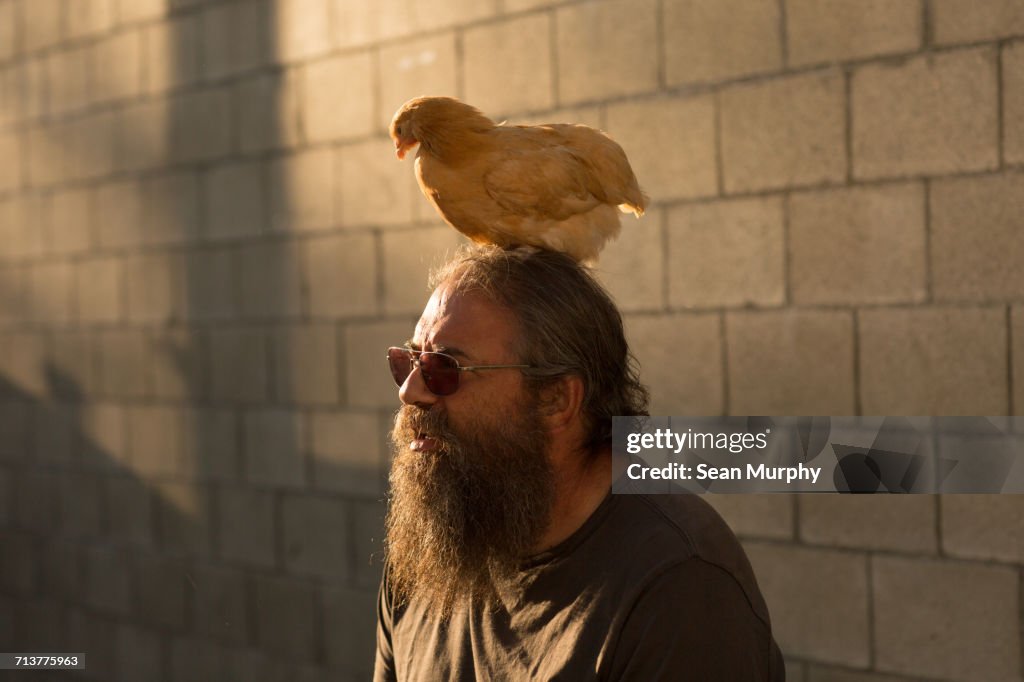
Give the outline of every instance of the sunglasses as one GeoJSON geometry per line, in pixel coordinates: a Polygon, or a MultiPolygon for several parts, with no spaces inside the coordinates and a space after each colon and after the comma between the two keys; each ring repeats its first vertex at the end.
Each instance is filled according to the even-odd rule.
{"type": "Polygon", "coordinates": [[[468,366],[461,366],[455,358],[448,354],[437,352],[427,352],[398,347],[389,347],[387,355],[390,370],[396,384],[401,388],[415,367],[419,368],[427,389],[432,393],[439,396],[446,396],[455,393],[459,385],[460,372],[488,369],[530,368],[530,365],[520,364],[468,366]]]}

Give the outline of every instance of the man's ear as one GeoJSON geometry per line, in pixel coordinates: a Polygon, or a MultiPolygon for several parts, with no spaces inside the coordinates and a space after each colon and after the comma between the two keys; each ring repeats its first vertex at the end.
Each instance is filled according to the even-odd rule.
{"type": "Polygon", "coordinates": [[[585,390],[583,381],[578,375],[565,375],[544,390],[541,402],[541,411],[552,430],[559,430],[571,425],[581,413],[585,390]]]}

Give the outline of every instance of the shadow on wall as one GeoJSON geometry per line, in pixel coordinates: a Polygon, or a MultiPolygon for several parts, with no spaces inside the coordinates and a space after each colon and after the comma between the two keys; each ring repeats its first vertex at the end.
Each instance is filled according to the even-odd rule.
{"type": "Polygon", "coordinates": [[[184,7],[167,17],[124,2],[116,23],[70,2],[24,0],[18,6],[18,64],[26,78],[16,112],[4,112],[28,141],[23,181],[9,199],[9,267],[0,268],[3,332],[0,371],[0,651],[86,651],[89,679],[364,679],[372,663],[381,530],[385,413],[342,410],[341,328],[335,319],[311,320],[301,262],[309,246],[293,228],[309,216],[308,198],[291,178],[316,155],[287,156],[297,139],[285,102],[293,87],[291,73],[277,66],[275,3],[261,1],[184,7]],[[48,6],[68,30],[65,37],[41,38],[48,6]]]}

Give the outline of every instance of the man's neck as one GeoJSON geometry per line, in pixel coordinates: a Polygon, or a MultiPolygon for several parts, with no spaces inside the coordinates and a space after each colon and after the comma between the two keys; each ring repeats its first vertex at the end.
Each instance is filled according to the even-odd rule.
{"type": "Polygon", "coordinates": [[[587,521],[608,494],[611,483],[612,461],[610,446],[604,446],[595,453],[580,452],[576,457],[565,458],[560,462],[555,462],[555,497],[548,526],[537,545],[533,548],[535,554],[550,549],[568,538],[587,521]]]}

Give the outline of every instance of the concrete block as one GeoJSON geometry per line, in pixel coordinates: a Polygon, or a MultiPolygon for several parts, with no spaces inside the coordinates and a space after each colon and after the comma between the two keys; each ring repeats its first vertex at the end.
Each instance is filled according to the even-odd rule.
{"type": "Polygon", "coordinates": [[[225,674],[226,666],[226,650],[215,643],[204,640],[189,637],[172,639],[170,645],[170,660],[169,673],[171,682],[188,682],[194,680],[219,680],[228,679],[225,674]]]}
{"type": "Polygon", "coordinates": [[[105,248],[113,248],[138,245],[143,242],[144,228],[142,221],[142,188],[139,180],[130,179],[101,184],[95,194],[96,225],[97,229],[96,235],[98,246],[105,248]]]}
{"type": "Polygon", "coordinates": [[[374,126],[374,98],[373,67],[370,52],[366,51],[334,57],[309,63],[303,67],[304,88],[301,108],[304,113],[304,129],[308,140],[313,143],[358,137],[370,134],[374,126]]]}
{"type": "Polygon", "coordinates": [[[115,147],[119,133],[116,127],[119,116],[115,110],[104,110],[80,119],[68,122],[65,126],[68,137],[65,150],[66,176],[71,179],[82,179],[91,180],[105,177],[115,171],[115,147]]]}
{"type": "Polygon", "coordinates": [[[205,236],[209,239],[228,239],[246,237],[261,234],[267,229],[265,222],[267,208],[264,204],[267,184],[266,167],[262,161],[234,163],[215,167],[205,173],[203,180],[205,188],[205,236]]]}
{"type": "Polygon", "coordinates": [[[1024,274],[1019,266],[1024,258],[1024,245],[1020,240],[1019,217],[1024,209],[1024,173],[935,181],[930,190],[931,255],[933,287],[936,299],[957,301],[987,301],[1019,298],[1024,292],[1024,274]]]}
{"type": "Polygon", "coordinates": [[[96,546],[83,549],[85,598],[87,605],[103,614],[124,617],[130,614],[132,606],[131,582],[127,554],[119,549],[112,549],[96,546]]]}
{"type": "Polygon", "coordinates": [[[70,465],[73,459],[75,432],[77,428],[78,406],[73,404],[55,403],[51,405],[37,405],[32,411],[33,451],[36,461],[50,465],[70,465]]]}
{"type": "Polygon", "coordinates": [[[278,400],[287,403],[310,404],[335,404],[339,401],[340,379],[338,362],[339,346],[335,326],[326,324],[283,327],[274,333],[272,343],[274,351],[275,391],[278,400]]]}
{"type": "Polygon", "coordinates": [[[56,254],[75,254],[87,251],[92,247],[94,226],[93,205],[94,194],[89,188],[73,188],[56,192],[50,198],[47,224],[48,252],[56,254]]]}
{"type": "Polygon", "coordinates": [[[786,32],[788,44],[788,62],[793,66],[863,58],[887,54],[915,51],[921,45],[922,33],[920,8],[909,2],[887,2],[883,0],[831,0],[827,2],[816,2],[812,0],[791,0],[786,6],[786,32]]]}
{"type": "Polygon", "coordinates": [[[122,284],[124,276],[122,259],[109,257],[80,260],[77,264],[74,290],[75,302],[78,318],[84,323],[113,322],[123,319],[125,304],[125,298],[122,284]]]}
{"type": "Polygon", "coordinates": [[[558,98],[561,104],[635,94],[654,90],[658,87],[657,10],[655,0],[601,0],[597,2],[562,7],[556,10],[555,20],[557,28],[558,98]]]}
{"type": "Polygon", "coordinates": [[[609,106],[607,112],[607,131],[625,150],[642,189],[656,202],[675,199],[714,195],[717,191],[714,100],[710,95],[686,98],[675,97],[623,102],[609,106]],[[667,154],[664,148],[665,130],[672,130],[672,152],[667,154]]]}
{"type": "Polygon", "coordinates": [[[790,547],[774,544],[746,543],[745,548],[771,615],[773,636],[782,650],[789,655],[803,659],[820,660],[856,667],[866,667],[870,662],[870,643],[868,574],[869,566],[866,556],[847,552],[790,547]],[[829,617],[842,612],[843,618],[829,617]]]}
{"type": "Polygon", "coordinates": [[[1003,47],[1001,56],[1002,60],[1002,77],[1003,155],[1008,163],[1024,163],[1024,43],[1012,43],[1003,47]]]}
{"type": "Polygon", "coordinates": [[[330,32],[329,0],[293,0],[289,2],[275,2],[275,33],[273,40],[277,50],[277,58],[285,62],[300,61],[324,53],[331,47],[330,32]]]}
{"type": "Polygon", "coordinates": [[[115,0],[117,8],[117,19],[119,24],[133,23],[160,18],[166,14],[173,0],[115,0]]]}
{"type": "Polygon", "coordinates": [[[668,276],[668,301],[672,307],[706,307],[751,305],[780,306],[785,300],[784,216],[782,199],[778,196],[686,205],[669,211],[667,221],[668,261],[670,265],[668,276]]]}
{"type": "Polygon", "coordinates": [[[66,130],[67,126],[57,121],[44,126],[30,128],[26,134],[28,150],[27,168],[28,176],[27,184],[39,188],[53,185],[64,180],[67,175],[66,170],[74,159],[68,158],[67,148],[70,144],[66,130]]]}
{"type": "Polygon", "coordinates": [[[45,371],[46,355],[45,337],[42,333],[22,332],[5,335],[0,343],[3,354],[0,358],[0,375],[6,378],[8,397],[24,401],[43,398],[49,393],[50,383],[45,371]]]}
{"type": "Polygon", "coordinates": [[[432,30],[456,24],[468,24],[498,14],[499,1],[495,0],[443,0],[428,7],[420,6],[415,6],[416,26],[422,30],[432,30]]]}
{"type": "Polygon", "coordinates": [[[49,595],[69,600],[79,598],[83,591],[81,565],[81,546],[78,542],[53,539],[40,546],[39,556],[42,581],[42,587],[49,595]]]}
{"type": "Polygon", "coordinates": [[[780,26],[780,6],[772,0],[728,0],[710,3],[693,0],[670,0],[664,5],[665,65],[666,80],[670,85],[703,81],[717,81],[781,69],[783,50],[780,26]]]}
{"type": "Polygon", "coordinates": [[[104,680],[113,679],[117,662],[116,657],[117,630],[118,626],[114,620],[93,615],[84,610],[72,607],[68,612],[66,631],[68,644],[65,650],[88,652],[86,675],[87,679],[104,680]]]}
{"type": "Polygon", "coordinates": [[[368,491],[363,491],[363,498],[351,501],[351,514],[353,519],[352,554],[354,558],[352,584],[359,589],[375,592],[379,586],[382,578],[385,540],[385,517],[387,508],[385,500],[379,497],[371,499],[365,496],[368,491]]]}
{"type": "Polygon", "coordinates": [[[937,549],[936,524],[936,499],[928,495],[803,495],[797,497],[799,508],[800,538],[805,543],[857,548],[906,552],[935,553],[937,549]]]}
{"type": "Polygon", "coordinates": [[[1007,413],[1007,376],[1006,317],[1003,308],[936,308],[923,309],[865,310],[860,313],[859,336],[861,410],[866,414],[915,415],[998,415],[1007,413]]]}
{"type": "Polygon", "coordinates": [[[93,46],[91,67],[93,76],[89,90],[90,103],[95,104],[134,98],[141,94],[143,87],[143,74],[142,29],[119,32],[99,41],[93,46]]]}
{"type": "Polygon", "coordinates": [[[946,495],[938,497],[941,508],[941,526],[942,548],[948,555],[966,558],[1019,563],[1024,561],[1024,497],[1017,495],[946,495]]]}
{"type": "Polygon", "coordinates": [[[37,321],[55,324],[67,324],[73,317],[73,286],[75,270],[69,262],[47,262],[28,267],[29,311],[31,317],[37,321]]]}
{"type": "Polygon", "coordinates": [[[1012,308],[1011,319],[1011,337],[1012,341],[1011,354],[1011,364],[1014,373],[1012,379],[1014,392],[1011,398],[1013,407],[1012,414],[1024,417],[1024,308],[1016,306],[1012,308]]]}
{"type": "Polygon", "coordinates": [[[191,572],[194,592],[193,607],[194,622],[197,633],[217,640],[235,644],[244,644],[247,640],[246,599],[246,574],[238,570],[212,566],[198,565],[191,572]]]}
{"type": "Polygon", "coordinates": [[[0,522],[6,526],[13,525],[14,517],[11,502],[14,498],[12,475],[4,469],[0,469],[0,500],[4,500],[0,505],[0,522]]]}
{"type": "Polygon", "coordinates": [[[466,30],[463,35],[463,69],[466,100],[490,116],[496,116],[523,111],[550,109],[554,103],[552,36],[552,22],[550,14],[531,14],[501,22],[482,25],[466,30]]]}
{"type": "MultiPolygon", "coordinates": [[[[208,80],[218,80],[263,66],[273,60],[275,49],[271,34],[275,23],[274,8],[265,0],[226,4],[212,4],[202,12],[202,74],[208,80]]],[[[286,3],[275,3],[279,6],[286,3]]]]}
{"type": "Polygon", "coordinates": [[[795,302],[810,304],[862,304],[920,302],[927,296],[926,232],[924,188],[918,183],[900,184],[791,194],[789,208],[789,258],[792,296],[795,302]]]}
{"type": "Polygon", "coordinates": [[[21,62],[19,66],[14,66],[19,71],[22,88],[22,99],[15,104],[18,117],[23,120],[27,119],[34,120],[44,117],[48,114],[48,94],[49,88],[44,57],[40,57],[21,62]]]}
{"type": "Polygon", "coordinates": [[[138,594],[138,615],[142,624],[178,631],[184,629],[186,622],[186,607],[185,596],[189,578],[186,574],[189,569],[188,565],[178,560],[155,554],[137,553],[132,557],[132,568],[138,594]]]}
{"type": "Polygon", "coordinates": [[[186,263],[186,316],[196,320],[228,319],[238,316],[240,307],[237,275],[238,269],[236,248],[216,247],[207,249],[189,251],[186,263]]]}
{"type": "Polygon", "coordinates": [[[436,35],[382,46],[378,58],[380,101],[377,126],[380,131],[386,130],[396,111],[402,104],[413,97],[424,94],[458,96],[456,69],[455,36],[451,31],[436,35]]]}
{"type": "Polygon", "coordinates": [[[271,228],[279,231],[326,229],[334,224],[332,189],[334,185],[333,153],[330,149],[319,148],[272,161],[270,167],[270,210],[271,228]]]}
{"type": "Polygon", "coordinates": [[[442,265],[454,255],[458,247],[468,241],[448,225],[430,228],[387,232],[382,236],[384,273],[384,308],[387,313],[420,313],[431,293],[427,284],[430,272],[442,265]]]}
{"type": "Polygon", "coordinates": [[[48,377],[51,397],[72,403],[79,414],[84,407],[81,403],[85,397],[93,397],[98,393],[99,379],[95,364],[96,356],[96,345],[92,332],[80,330],[68,330],[50,335],[48,347],[48,364],[50,368],[48,377]]]}
{"type": "Polygon", "coordinates": [[[90,44],[49,53],[44,59],[49,90],[48,108],[51,115],[60,116],[79,111],[88,106],[100,95],[91,91],[90,85],[94,47],[90,44]]]}
{"type": "MultiPolygon", "coordinates": [[[[377,42],[382,39],[413,33],[417,30],[418,7],[409,5],[400,0],[383,0],[373,5],[352,3],[347,0],[334,0],[331,10],[334,21],[331,34],[335,46],[341,48],[355,47],[377,42]]],[[[490,3],[473,3],[478,6],[490,3]]]]}
{"type": "Polygon", "coordinates": [[[933,40],[938,44],[972,42],[1010,37],[1024,32],[1024,16],[1020,0],[993,0],[973,9],[953,0],[936,0],[931,4],[933,40]]]}
{"type": "Polygon", "coordinates": [[[399,408],[398,391],[387,367],[386,349],[391,346],[401,346],[413,334],[414,324],[411,319],[407,322],[377,322],[353,324],[346,326],[344,334],[346,393],[348,407],[375,407],[394,409],[399,408]]]}
{"type": "MultiPolygon", "coordinates": [[[[800,415],[854,415],[854,332],[852,315],[841,311],[770,311],[726,313],[726,345],[728,349],[729,413],[738,415],[757,414],[800,415]]],[[[870,410],[865,407],[865,413],[876,414],[870,410]]]]}
{"type": "Polygon", "coordinates": [[[305,436],[304,422],[298,413],[281,409],[264,409],[245,413],[244,418],[244,468],[246,481],[273,487],[303,486],[306,478],[306,466],[304,450],[305,436]]]}
{"type": "Polygon", "coordinates": [[[180,471],[183,451],[182,439],[182,408],[159,405],[140,405],[128,408],[128,424],[130,460],[133,471],[143,475],[158,477],[176,476],[180,471]]]}
{"type": "Polygon", "coordinates": [[[113,0],[95,0],[87,3],[65,3],[64,8],[66,14],[64,27],[66,39],[74,39],[104,33],[114,25],[114,11],[113,0]]]}
{"type": "Polygon", "coordinates": [[[65,472],[61,477],[62,516],[60,530],[60,534],[74,538],[95,538],[101,534],[101,519],[102,495],[100,477],[91,474],[74,472],[65,472]]]}
{"type": "Polygon", "coordinates": [[[30,595],[35,593],[40,557],[38,544],[35,539],[30,533],[19,531],[7,531],[5,535],[5,551],[0,557],[0,585],[4,586],[6,592],[21,595],[30,595]]]}
{"type": "Polygon", "coordinates": [[[783,540],[792,540],[795,536],[795,514],[794,495],[731,494],[705,496],[706,501],[710,503],[723,518],[736,535],[742,538],[763,538],[783,540]]]}
{"type": "Polygon", "coordinates": [[[31,2],[19,3],[20,12],[17,13],[20,20],[18,33],[20,38],[19,45],[21,53],[30,53],[57,44],[62,38],[61,22],[62,9],[60,0],[35,0],[31,2]]]}
{"type": "Polygon", "coordinates": [[[44,204],[41,195],[27,194],[0,203],[0,232],[8,242],[2,248],[7,257],[14,259],[22,259],[42,255],[45,251],[45,232],[42,228],[45,217],[44,204]]]}
{"type": "Polygon", "coordinates": [[[144,238],[145,244],[164,245],[189,243],[199,236],[201,217],[199,194],[201,174],[189,172],[176,172],[148,177],[143,184],[143,216],[146,227],[144,238]]]}
{"type": "Polygon", "coordinates": [[[349,317],[372,314],[378,310],[377,289],[377,262],[375,238],[369,234],[337,235],[307,240],[304,244],[305,269],[309,296],[309,313],[315,317],[349,317]]]}
{"type": "Polygon", "coordinates": [[[84,406],[81,413],[81,427],[82,431],[80,442],[82,463],[88,468],[111,469],[118,463],[126,463],[128,459],[127,424],[126,409],[119,405],[94,402],[84,406]]]}
{"type": "Polygon", "coordinates": [[[233,130],[230,114],[230,91],[212,89],[188,92],[170,99],[170,157],[173,162],[192,162],[212,160],[227,155],[231,150],[233,130]]]}
{"type": "Polygon", "coordinates": [[[270,568],[275,565],[275,496],[268,492],[236,487],[223,486],[218,489],[217,508],[218,512],[220,549],[219,556],[224,560],[255,566],[270,568]]]}
{"type": "Polygon", "coordinates": [[[17,487],[15,503],[15,517],[19,526],[43,534],[53,534],[58,528],[61,520],[60,479],[55,472],[40,469],[26,471],[22,474],[17,487]]]}
{"type": "Polygon", "coordinates": [[[1020,676],[1019,576],[1015,569],[971,564],[877,556],[872,561],[875,666],[881,671],[940,677],[951,680],[1005,680],[1020,676]]]}
{"type": "Polygon", "coordinates": [[[627,312],[651,310],[662,310],[666,304],[664,290],[666,259],[663,246],[664,242],[663,213],[660,209],[649,210],[638,222],[630,216],[621,216],[623,233],[616,239],[606,245],[594,273],[612,297],[620,311],[627,312]]]}
{"type": "Polygon", "coordinates": [[[30,429],[31,419],[30,405],[15,397],[7,396],[6,401],[0,404],[0,437],[0,459],[11,461],[25,460],[31,453],[31,433],[30,429]]]}
{"type": "Polygon", "coordinates": [[[153,375],[153,393],[154,397],[190,402],[203,400],[206,394],[204,382],[206,373],[203,364],[206,354],[204,329],[162,328],[151,333],[148,340],[151,346],[150,355],[153,375]]]}
{"type": "Polygon", "coordinates": [[[6,61],[16,54],[20,48],[19,41],[20,28],[18,24],[18,5],[12,0],[0,1],[0,61],[6,61]]]}
{"type": "Polygon", "coordinates": [[[373,668],[376,639],[376,593],[372,591],[361,591],[342,588],[330,588],[325,591],[323,598],[324,620],[324,630],[326,641],[338,644],[326,648],[328,666],[348,668],[369,677],[373,668]]]}
{"type": "Polygon", "coordinates": [[[196,483],[160,482],[153,485],[156,505],[156,514],[159,530],[159,541],[161,548],[172,554],[209,556],[211,547],[210,539],[214,522],[211,512],[210,497],[206,487],[196,483]]]}
{"type": "Polygon", "coordinates": [[[855,70],[851,83],[851,110],[853,173],[856,178],[871,178],[926,173],[947,173],[989,169],[998,166],[998,114],[995,50],[975,49],[918,57],[900,64],[870,64],[855,70]]]}
{"type": "Polygon", "coordinates": [[[341,499],[287,495],[282,500],[285,564],[287,571],[292,574],[316,576],[334,581],[346,580],[349,572],[348,514],[346,505],[341,499]]]}
{"type": "Polygon", "coordinates": [[[0,326],[7,328],[13,328],[22,324],[29,317],[27,269],[22,266],[9,266],[0,268],[0,326]]]}
{"type": "Polygon", "coordinates": [[[124,260],[124,278],[127,291],[126,304],[126,315],[129,320],[141,322],[165,322],[169,320],[181,320],[184,316],[185,285],[184,281],[185,265],[184,255],[180,252],[157,252],[132,256],[124,260]]]}
{"type": "MultiPolygon", "coordinates": [[[[385,226],[411,223],[415,218],[414,205],[426,202],[417,184],[412,163],[402,163],[395,158],[393,145],[387,139],[375,139],[340,147],[336,155],[337,183],[336,192],[337,200],[335,212],[342,226],[347,228],[372,225],[385,226]]],[[[430,214],[434,216],[434,208],[428,207],[430,214]]]]}
{"type": "Polygon", "coordinates": [[[210,393],[212,400],[220,402],[258,402],[266,400],[269,395],[268,374],[268,344],[264,330],[257,328],[214,328],[209,333],[209,346],[210,358],[206,366],[210,368],[210,393]]]}
{"type": "Polygon", "coordinates": [[[240,148],[245,153],[296,146],[301,143],[299,92],[299,70],[293,69],[281,73],[269,74],[259,73],[238,82],[234,89],[237,128],[240,148]]]}
{"type": "Polygon", "coordinates": [[[381,492],[385,463],[382,456],[387,425],[374,413],[364,412],[315,412],[310,417],[311,452],[315,488],[353,494],[372,494],[381,492]]]}
{"type": "MultiPolygon", "coordinates": [[[[181,140],[172,140],[171,127],[178,114],[177,110],[172,112],[171,101],[164,99],[151,99],[121,107],[116,110],[117,122],[115,133],[115,166],[116,170],[136,171],[152,168],[170,162],[172,145],[179,154],[176,146],[181,140]]],[[[177,134],[180,138],[189,134],[186,130],[181,130],[177,134]]],[[[211,123],[216,127],[219,123],[215,120],[211,123]]],[[[189,145],[186,149],[195,154],[189,145]]]]}
{"type": "Polygon", "coordinates": [[[842,181],[846,175],[844,81],[842,74],[834,69],[732,87],[719,92],[722,161],[724,186],[728,193],[842,181]]]}
{"type": "Polygon", "coordinates": [[[129,625],[119,625],[117,629],[116,642],[116,680],[126,682],[145,679],[160,679],[162,674],[161,636],[154,631],[129,625]]]}
{"type": "Polygon", "coordinates": [[[240,477],[239,448],[240,433],[237,416],[233,410],[210,408],[186,409],[184,416],[184,445],[183,470],[191,479],[225,481],[237,481],[240,477]]]}
{"type": "Polygon", "coordinates": [[[315,603],[320,598],[314,587],[305,581],[284,578],[256,576],[254,580],[255,584],[258,643],[264,650],[293,661],[313,661],[318,647],[315,623],[316,617],[315,603]]]}
{"type": "MultiPolygon", "coordinates": [[[[906,678],[870,672],[863,672],[813,665],[808,670],[807,682],[903,682],[906,678]]],[[[790,680],[790,669],[787,663],[787,680],[790,680]]],[[[798,682],[804,678],[797,678],[798,682]]]]}
{"type": "Polygon", "coordinates": [[[140,330],[111,330],[102,330],[97,335],[98,366],[100,377],[100,390],[104,396],[118,398],[139,398],[149,394],[152,383],[149,360],[149,349],[144,333],[140,330]]]}
{"type": "Polygon", "coordinates": [[[302,313],[302,280],[300,247],[293,242],[276,241],[272,242],[262,241],[242,245],[237,252],[237,260],[239,267],[240,297],[240,313],[247,317],[263,318],[296,317],[302,313]]]}
{"type": "Polygon", "coordinates": [[[16,642],[19,650],[26,651],[37,651],[44,650],[54,642],[60,640],[63,630],[63,619],[64,605],[57,600],[47,597],[34,597],[17,603],[17,607],[11,610],[11,618],[17,623],[18,637],[7,641],[16,642]]]}
{"type": "Polygon", "coordinates": [[[720,415],[725,410],[722,374],[722,346],[719,315],[710,314],[685,314],[674,313],[656,316],[628,316],[625,321],[627,339],[639,365],[641,381],[649,388],[651,396],[650,414],[720,415]],[[677,352],[680,347],[688,348],[684,355],[677,352]]]}

